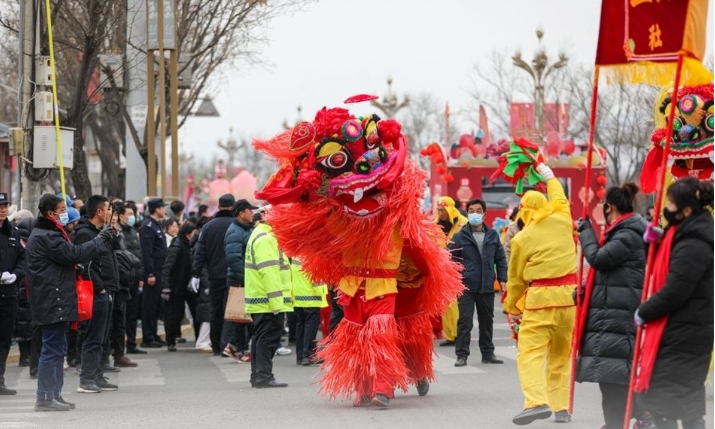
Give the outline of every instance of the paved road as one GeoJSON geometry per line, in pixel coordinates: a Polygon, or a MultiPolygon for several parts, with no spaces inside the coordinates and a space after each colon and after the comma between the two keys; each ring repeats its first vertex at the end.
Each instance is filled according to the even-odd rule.
{"type": "MultiPolygon", "coordinates": [[[[249,382],[250,365],[194,352],[191,343],[181,344],[177,353],[169,353],[164,350],[151,350],[149,354],[136,357],[140,367],[127,369],[109,378],[120,385],[119,391],[96,394],[75,394],[79,379],[72,369],[65,372],[65,399],[78,403],[76,410],[59,413],[37,413],[32,411],[37,380],[31,380],[27,369],[11,363],[6,374],[8,385],[20,391],[15,397],[0,397],[0,428],[69,428],[73,429],[132,428],[309,428],[372,429],[397,427],[404,428],[515,428],[510,418],[522,409],[522,400],[516,370],[515,358],[516,354],[504,317],[499,313],[496,320],[495,335],[497,355],[505,359],[505,365],[481,365],[475,334],[471,361],[466,368],[454,368],[455,355],[452,348],[438,348],[435,363],[438,381],[432,384],[428,397],[418,397],[414,388],[408,393],[398,393],[388,411],[353,408],[348,401],[330,402],[317,395],[316,374],[319,368],[296,366],[294,355],[274,358],[277,380],[290,383],[287,389],[251,389],[249,382]]],[[[534,422],[529,428],[595,429],[601,427],[600,394],[596,384],[578,384],[576,390],[574,421],[567,425],[554,424],[553,420],[534,422]]],[[[710,391],[709,419],[712,423],[712,388],[710,391]]]]}

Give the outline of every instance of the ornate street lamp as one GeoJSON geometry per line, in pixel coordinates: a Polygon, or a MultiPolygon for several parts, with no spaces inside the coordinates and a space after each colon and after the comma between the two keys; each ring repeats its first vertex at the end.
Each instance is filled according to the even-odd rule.
{"type": "Polygon", "coordinates": [[[232,175],[233,172],[234,162],[237,154],[239,150],[243,147],[243,142],[239,143],[233,136],[233,130],[232,126],[229,130],[229,136],[225,144],[219,140],[217,144],[220,148],[226,151],[228,156],[227,169],[232,175]]]}
{"type": "Polygon", "coordinates": [[[530,65],[521,58],[521,52],[517,51],[512,58],[514,66],[526,71],[534,79],[534,101],[535,127],[543,139],[544,125],[545,82],[552,71],[565,67],[568,63],[568,57],[563,53],[559,53],[559,60],[555,63],[549,64],[548,57],[544,48],[541,42],[544,35],[543,30],[539,29],[536,33],[539,43],[539,47],[530,65]]]}
{"type": "Polygon", "coordinates": [[[384,119],[394,119],[399,111],[401,110],[409,104],[409,99],[406,95],[403,100],[399,101],[396,95],[392,91],[392,85],[393,79],[388,76],[387,82],[388,88],[387,95],[382,98],[383,102],[380,102],[376,100],[371,101],[371,105],[381,111],[384,115],[384,119]]]}

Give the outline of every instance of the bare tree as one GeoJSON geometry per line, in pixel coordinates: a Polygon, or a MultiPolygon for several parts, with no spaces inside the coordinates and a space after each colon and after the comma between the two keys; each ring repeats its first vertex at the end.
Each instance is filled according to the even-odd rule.
{"type": "MultiPolygon", "coordinates": [[[[599,96],[595,132],[596,143],[605,148],[608,156],[608,177],[610,183],[621,183],[625,181],[638,179],[641,167],[650,148],[650,136],[653,130],[653,105],[659,89],[648,85],[628,85],[620,83],[608,85],[602,82],[599,86],[599,96]]],[[[564,74],[562,82],[565,90],[569,95],[568,100],[570,104],[570,126],[569,133],[572,138],[588,141],[591,107],[593,68],[577,65],[564,74]]]]}
{"type": "Polygon", "coordinates": [[[509,135],[510,115],[510,105],[517,98],[532,99],[532,94],[527,75],[513,66],[511,58],[504,50],[495,50],[487,57],[473,66],[474,74],[472,78],[473,88],[470,92],[472,103],[469,109],[476,112],[479,104],[484,105],[489,112],[491,121],[490,130],[494,135],[509,135]]]}
{"type": "MultiPolygon", "coordinates": [[[[124,152],[123,120],[130,124],[123,93],[113,81],[99,82],[99,54],[124,54],[127,19],[127,1],[71,0],[52,0],[53,29],[58,81],[58,94],[62,115],[61,124],[77,129],[74,141],[74,166],[72,177],[77,194],[85,198],[91,194],[91,185],[87,171],[85,129],[91,129],[101,148],[98,152],[104,168],[103,180],[111,181],[105,189],[119,195],[120,176],[114,173],[118,167],[119,155],[124,152]]],[[[313,0],[176,0],[177,47],[189,57],[183,67],[192,70],[193,82],[191,89],[179,91],[179,125],[183,125],[201,94],[216,90],[224,72],[237,67],[250,66],[261,61],[260,50],[267,43],[266,24],[278,15],[295,11],[313,0]]],[[[16,85],[16,73],[9,73],[17,67],[17,0],[0,0],[0,72],[0,92],[16,85]]],[[[130,133],[139,151],[147,162],[146,136],[139,136],[130,125],[130,133]]],[[[46,29],[41,29],[42,54],[48,54],[46,29]]],[[[13,118],[12,110],[4,107],[0,109],[0,118],[13,118]]]]}
{"type": "Polygon", "coordinates": [[[409,95],[410,103],[399,113],[398,118],[402,126],[403,132],[407,139],[409,144],[409,150],[411,154],[418,154],[420,150],[433,141],[437,141],[441,140],[440,127],[443,120],[440,110],[440,104],[432,93],[423,92],[416,95],[409,95]]]}

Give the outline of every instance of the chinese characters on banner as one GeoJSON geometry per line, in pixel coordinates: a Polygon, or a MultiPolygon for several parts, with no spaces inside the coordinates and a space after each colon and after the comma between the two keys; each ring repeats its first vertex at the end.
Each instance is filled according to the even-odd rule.
{"type": "Polygon", "coordinates": [[[708,0],[603,0],[602,5],[599,40],[596,64],[604,66],[624,64],[637,61],[668,62],[675,61],[681,49],[689,57],[701,60],[704,52],[705,44],[705,30],[708,0]]]}
{"type": "Polygon", "coordinates": [[[703,67],[701,63],[705,50],[708,0],[602,0],[601,9],[601,20],[596,57],[596,66],[613,68],[624,74],[625,80],[631,83],[645,82],[658,85],[666,85],[673,79],[674,69],[679,53],[683,53],[686,80],[693,79],[699,82],[711,81],[711,73],[703,67]],[[638,66],[629,70],[624,67],[638,66]]]}

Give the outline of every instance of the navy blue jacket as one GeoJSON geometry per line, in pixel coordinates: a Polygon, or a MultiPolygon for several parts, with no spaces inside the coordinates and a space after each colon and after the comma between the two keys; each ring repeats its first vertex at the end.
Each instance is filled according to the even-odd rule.
{"type": "Polygon", "coordinates": [[[245,257],[245,250],[253,227],[242,223],[234,219],[226,232],[224,241],[225,249],[225,254],[227,266],[227,282],[229,286],[244,285],[245,257]]]}
{"type": "Polygon", "coordinates": [[[159,284],[161,284],[161,278],[163,267],[167,253],[167,245],[164,230],[158,222],[150,217],[147,217],[142,225],[140,229],[140,242],[142,253],[142,260],[144,264],[144,273],[146,277],[153,275],[159,284]]]}
{"type": "Polygon", "coordinates": [[[494,283],[495,279],[505,283],[507,279],[507,262],[504,250],[497,233],[485,225],[482,227],[485,233],[483,251],[483,255],[479,252],[476,241],[472,236],[472,226],[468,224],[454,235],[449,247],[453,259],[463,265],[462,276],[462,282],[469,291],[477,293],[494,293],[494,283]]]}
{"type": "Polygon", "coordinates": [[[22,283],[26,273],[27,267],[24,247],[21,242],[20,231],[6,218],[0,226],[0,273],[7,272],[17,275],[14,283],[5,285],[0,283],[0,299],[14,299],[17,297],[18,285],[22,283]]]}
{"type": "Polygon", "coordinates": [[[219,280],[226,279],[227,273],[227,269],[224,244],[224,239],[229,226],[234,221],[230,210],[220,210],[211,221],[210,221],[201,229],[199,238],[194,250],[194,254],[192,270],[193,277],[200,277],[205,265],[207,268],[209,280],[219,280]]]}

